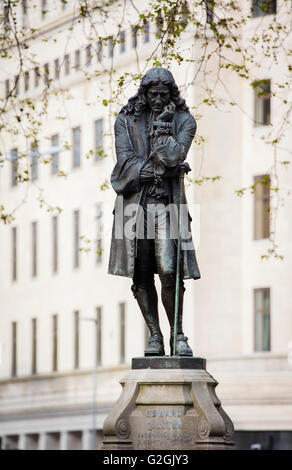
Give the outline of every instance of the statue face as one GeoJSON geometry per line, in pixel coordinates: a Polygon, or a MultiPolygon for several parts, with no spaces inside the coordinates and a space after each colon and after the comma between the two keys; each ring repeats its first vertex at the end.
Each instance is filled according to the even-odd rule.
{"type": "Polygon", "coordinates": [[[157,84],[159,85],[152,85],[152,86],[148,88],[146,96],[147,103],[151,110],[155,112],[162,112],[163,108],[170,102],[171,94],[170,96],[170,91],[168,85],[165,85],[161,83],[157,84]]]}

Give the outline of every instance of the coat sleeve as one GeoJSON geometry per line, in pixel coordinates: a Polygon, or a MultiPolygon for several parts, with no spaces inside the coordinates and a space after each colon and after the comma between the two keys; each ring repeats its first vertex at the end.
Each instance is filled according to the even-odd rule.
{"type": "Polygon", "coordinates": [[[139,178],[141,169],[146,162],[134,153],[126,125],[126,119],[125,115],[121,113],[117,118],[114,126],[115,136],[115,145],[117,158],[117,162],[113,170],[111,177],[111,184],[116,193],[126,195],[131,193],[140,191],[139,178]]]}
{"type": "Polygon", "coordinates": [[[154,162],[162,162],[165,167],[170,168],[174,168],[181,162],[185,160],[189,149],[196,132],[196,122],[192,115],[188,114],[187,116],[179,126],[176,137],[169,137],[166,143],[163,145],[156,147],[151,156],[154,162]]]}

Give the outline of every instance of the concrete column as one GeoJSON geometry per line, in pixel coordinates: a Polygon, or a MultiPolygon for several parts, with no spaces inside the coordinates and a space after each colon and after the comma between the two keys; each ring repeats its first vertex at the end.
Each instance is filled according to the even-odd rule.
{"type": "Polygon", "coordinates": [[[40,433],[39,442],[39,450],[45,450],[46,448],[46,433],[40,433]]]}
{"type": "Polygon", "coordinates": [[[20,434],[19,436],[18,445],[18,449],[21,450],[25,450],[25,434],[20,434]]]}
{"type": "Polygon", "coordinates": [[[90,430],[84,430],[82,434],[82,450],[90,450],[91,448],[91,434],[90,430]]]}
{"type": "Polygon", "coordinates": [[[60,438],[60,450],[67,450],[67,441],[68,435],[67,431],[63,431],[62,433],[61,431],[60,438]]]}

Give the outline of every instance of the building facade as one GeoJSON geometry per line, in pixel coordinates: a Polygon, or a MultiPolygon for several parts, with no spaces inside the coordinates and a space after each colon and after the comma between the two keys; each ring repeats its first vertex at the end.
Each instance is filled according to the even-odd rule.
{"type": "MultiPolygon", "coordinates": [[[[31,1],[19,3],[17,21],[28,29],[29,55],[19,79],[16,59],[1,72],[2,98],[10,94],[35,103],[34,120],[41,119],[38,136],[3,131],[3,164],[0,170],[0,195],[6,211],[15,211],[15,221],[0,225],[0,435],[2,449],[88,449],[101,443],[103,422],[121,391],[119,381],[130,366],[132,357],[142,356],[147,335],[142,317],[130,289],[132,280],[107,275],[114,195],[109,183],[110,174],[115,162],[113,147],[113,125],[116,113],[137,88],[137,83],[129,82],[122,94],[111,95],[118,77],[129,72],[137,75],[151,67],[146,61],[158,42],[156,25],[150,22],[140,32],[135,29],[137,11],[129,4],[123,13],[122,30],[118,28],[121,11],[113,12],[107,22],[98,10],[92,13],[93,21],[71,23],[78,6],[61,1],[39,2],[31,1]],[[20,183],[28,171],[32,181],[28,184],[20,183]],[[49,83],[46,113],[42,108],[49,83]],[[109,38],[106,44],[98,40],[99,35],[109,38]],[[92,39],[93,28],[98,34],[92,39]]],[[[288,164],[280,166],[277,175],[281,182],[281,192],[275,191],[274,148],[266,145],[262,138],[284,113],[272,91],[284,71],[286,57],[281,56],[274,68],[265,63],[254,73],[265,93],[226,71],[220,92],[238,104],[227,108],[206,106],[197,110],[205,91],[199,86],[185,86],[195,77],[199,85],[204,81],[203,72],[195,69],[199,46],[190,27],[184,34],[180,46],[187,62],[171,68],[184,97],[198,121],[198,136],[204,136],[204,145],[193,144],[187,158],[193,170],[186,186],[202,279],[186,282],[184,327],[194,353],[207,358],[207,369],[218,381],[217,395],[234,423],[239,449],[259,444],[264,448],[292,448],[292,354],[291,244],[289,239],[291,202],[291,171],[288,164]],[[284,258],[264,257],[271,247],[272,233],[284,258]],[[248,188],[241,198],[236,194],[241,188],[248,188]]],[[[243,41],[274,16],[283,14],[283,2],[278,1],[271,10],[256,13],[242,29],[243,41]]],[[[292,143],[284,136],[276,159],[284,161],[292,143]]],[[[165,314],[160,304],[161,326],[168,346],[169,333],[165,314]]],[[[216,56],[209,63],[210,80],[216,80],[216,56]]],[[[7,126],[13,127],[14,109],[12,105],[7,111],[7,126]]],[[[217,10],[207,10],[209,24],[217,10]]],[[[30,116],[21,115],[28,130],[30,116]]],[[[135,4],[143,11],[142,1],[135,4]]]]}

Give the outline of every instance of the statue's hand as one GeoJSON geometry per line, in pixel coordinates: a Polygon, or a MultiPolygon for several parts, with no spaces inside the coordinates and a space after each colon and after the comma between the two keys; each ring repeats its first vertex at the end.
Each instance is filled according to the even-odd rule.
{"type": "Polygon", "coordinates": [[[176,107],[174,103],[171,100],[163,109],[162,113],[157,117],[157,121],[167,122],[171,122],[173,120],[175,112],[176,107]]]}

